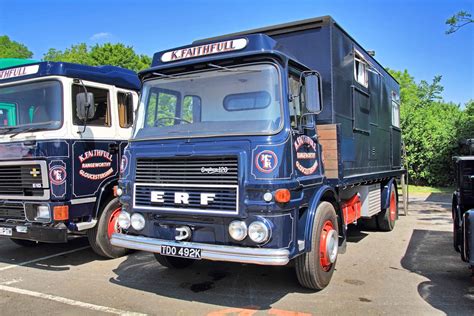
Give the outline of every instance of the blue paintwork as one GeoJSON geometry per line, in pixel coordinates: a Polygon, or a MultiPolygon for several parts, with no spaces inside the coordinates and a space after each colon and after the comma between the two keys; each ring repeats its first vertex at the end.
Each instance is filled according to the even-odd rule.
{"type": "MultiPolygon", "coordinates": [[[[138,90],[140,87],[140,82],[136,75],[136,73],[130,70],[113,66],[91,66],[62,62],[54,62],[44,61],[46,62],[32,63],[25,66],[39,65],[39,69],[37,73],[23,76],[10,78],[1,80],[2,83],[13,82],[15,81],[49,76],[61,76],[86,80],[105,84],[114,85],[123,88],[133,90],[138,90]]],[[[22,66],[18,66],[2,69],[5,70],[12,68],[17,68],[22,66]]]]}
{"type": "MultiPolygon", "coordinates": [[[[226,37],[225,40],[243,38],[249,40],[245,49],[169,62],[161,62],[161,56],[167,51],[155,53],[151,68],[138,74],[143,81],[156,77],[156,74],[170,74],[179,73],[186,69],[190,71],[197,65],[205,67],[210,63],[226,61],[230,64],[242,64],[246,58],[251,57],[257,61],[271,62],[277,65],[282,75],[283,103],[283,127],[276,135],[260,136],[226,136],[177,139],[132,139],[124,153],[127,158],[128,164],[119,182],[124,191],[120,199],[125,211],[143,213],[148,220],[144,230],[137,232],[130,228],[128,233],[169,240],[174,240],[175,235],[174,226],[185,225],[192,227],[193,233],[190,241],[213,244],[238,245],[251,247],[286,248],[290,253],[290,259],[311,250],[312,230],[317,207],[323,197],[330,195],[336,204],[340,202],[337,192],[340,187],[373,181],[383,183],[392,178],[402,174],[403,170],[395,168],[381,169],[351,178],[326,179],[321,146],[318,142],[315,150],[318,167],[311,175],[304,175],[295,167],[296,157],[295,142],[299,135],[291,129],[290,115],[287,96],[288,86],[287,75],[291,66],[306,70],[311,70],[301,62],[302,58],[294,59],[292,52],[297,53],[304,57],[305,62],[313,60],[312,68],[318,70],[321,65],[328,74],[323,83],[323,89],[333,89],[330,75],[334,70],[327,56],[314,57],[314,51],[308,50],[303,42],[304,36],[290,40],[292,35],[284,34],[277,40],[263,34],[244,34],[226,37]],[[223,155],[236,155],[239,161],[239,186],[240,190],[239,211],[238,215],[227,215],[199,214],[185,211],[159,211],[133,207],[133,185],[135,181],[135,162],[137,158],[172,157],[177,159],[181,156],[221,156],[223,155]],[[271,223],[273,234],[271,240],[266,245],[256,245],[247,238],[241,242],[232,241],[227,231],[228,225],[234,219],[244,220],[247,224],[260,217],[271,223]],[[260,172],[255,165],[255,157],[264,150],[272,150],[278,158],[279,164],[272,172],[266,173],[260,172]],[[264,201],[263,196],[266,192],[273,192],[285,187],[291,191],[291,201],[285,204],[264,201]],[[286,41],[295,49],[290,51],[280,43],[286,41]],[[297,240],[305,241],[305,247],[300,252],[297,240]]],[[[347,161],[359,159],[360,153],[356,152],[357,144],[352,136],[352,125],[348,134],[347,130],[342,131],[343,150],[339,154],[344,155],[347,161]]],[[[326,95],[324,101],[325,109],[322,118],[321,124],[335,123],[332,97],[326,95]]],[[[220,39],[204,41],[173,49],[177,50],[220,41],[220,39]]],[[[305,135],[316,140],[316,127],[305,130],[305,135]]],[[[345,226],[340,224],[340,234],[345,238],[345,226]]],[[[339,167],[341,175],[345,167],[342,163],[339,167]]],[[[377,69],[384,72],[383,68],[376,64],[377,69]]],[[[344,222],[339,211],[339,222],[344,222]]],[[[344,82],[349,88],[351,83],[344,82]]],[[[314,45],[320,45],[315,40],[314,45]]],[[[391,84],[397,84],[391,79],[391,84]]]]}
{"type": "MultiPolygon", "coordinates": [[[[54,166],[63,166],[66,171],[66,177],[64,183],[56,185],[51,181],[52,174],[47,174],[50,180],[51,194],[50,202],[46,201],[51,205],[69,205],[69,211],[71,220],[78,217],[95,218],[97,214],[100,200],[112,192],[112,186],[117,184],[119,173],[119,163],[126,141],[104,140],[51,139],[42,141],[23,141],[0,144],[0,161],[23,160],[45,160],[50,171],[54,166]],[[91,150],[102,150],[107,152],[109,144],[118,143],[121,150],[116,154],[111,155],[112,159],[110,167],[103,168],[83,169],[92,174],[101,174],[112,168],[112,173],[103,179],[97,180],[86,179],[78,173],[82,169],[78,157],[85,152],[91,150]],[[71,204],[70,201],[76,199],[90,198],[92,197],[97,198],[97,202],[78,204],[71,204]]],[[[86,162],[101,162],[108,161],[100,157],[93,157],[86,162]]]]}

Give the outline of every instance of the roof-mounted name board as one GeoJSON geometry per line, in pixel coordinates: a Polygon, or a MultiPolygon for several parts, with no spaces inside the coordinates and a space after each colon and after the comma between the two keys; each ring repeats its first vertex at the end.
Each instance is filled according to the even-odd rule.
{"type": "Polygon", "coordinates": [[[29,75],[37,73],[39,69],[39,65],[31,65],[29,66],[25,66],[0,70],[0,80],[29,75]]]}
{"type": "Polygon", "coordinates": [[[165,52],[161,57],[161,62],[168,62],[191,58],[214,54],[222,53],[232,51],[241,50],[247,46],[247,39],[241,38],[237,39],[219,42],[202,45],[198,46],[190,47],[172,51],[165,52]]]}

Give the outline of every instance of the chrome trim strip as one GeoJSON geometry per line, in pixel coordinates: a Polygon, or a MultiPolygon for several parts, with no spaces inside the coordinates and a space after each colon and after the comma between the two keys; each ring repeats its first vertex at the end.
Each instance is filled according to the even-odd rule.
{"type": "Polygon", "coordinates": [[[84,198],[74,199],[70,200],[71,205],[83,204],[87,203],[91,203],[96,202],[97,198],[95,197],[91,197],[89,198],[84,198]]]}
{"type": "Polygon", "coordinates": [[[115,246],[144,251],[160,253],[162,246],[171,246],[188,247],[201,249],[201,255],[202,259],[217,261],[223,261],[245,263],[264,265],[286,265],[289,261],[289,251],[285,249],[254,248],[218,245],[188,242],[182,242],[163,240],[152,238],[114,233],[111,239],[111,244],[115,246]]]}
{"type": "Polygon", "coordinates": [[[13,166],[32,165],[39,164],[41,169],[42,185],[43,192],[43,196],[34,196],[12,195],[0,195],[0,199],[9,200],[26,200],[30,201],[33,200],[42,201],[49,200],[50,198],[49,182],[48,177],[48,172],[47,168],[46,161],[40,160],[22,160],[18,161],[4,161],[0,162],[0,166],[13,166]]]}
{"type": "Polygon", "coordinates": [[[133,208],[139,209],[158,210],[187,213],[219,214],[238,215],[239,195],[239,185],[213,185],[191,184],[172,184],[168,183],[164,184],[142,183],[134,183],[133,196],[133,208]],[[200,209],[188,208],[179,208],[152,206],[137,205],[135,197],[136,195],[136,186],[144,186],[167,187],[174,187],[207,188],[236,188],[236,210],[232,211],[208,211],[200,209]]]}

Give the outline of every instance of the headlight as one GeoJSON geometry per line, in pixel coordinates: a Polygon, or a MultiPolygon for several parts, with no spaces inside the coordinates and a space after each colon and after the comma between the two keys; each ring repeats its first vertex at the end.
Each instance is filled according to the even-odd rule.
{"type": "Polygon", "coordinates": [[[50,214],[49,207],[46,205],[38,205],[37,208],[35,220],[40,220],[40,221],[44,220],[49,221],[51,220],[51,216],[50,214]]]}
{"type": "Polygon", "coordinates": [[[270,236],[270,229],[264,222],[258,221],[254,221],[256,222],[252,222],[249,226],[248,232],[250,239],[256,243],[262,243],[267,242],[270,236]]]}
{"type": "Polygon", "coordinates": [[[117,187],[116,191],[116,195],[119,197],[122,196],[123,192],[122,188],[118,187],[117,187]]]}
{"type": "Polygon", "coordinates": [[[128,229],[130,227],[131,221],[129,212],[121,211],[118,218],[118,224],[120,228],[124,229],[128,229]]]}
{"type": "Polygon", "coordinates": [[[229,228],[229,233],[232,238],[237,241],[242,241],[247,235],[247,227],[245,222],[241,221],[234,221],[230,223],[229,228]]]}
{"type": "Polygon", "coordinates": [[[139,213],[135,213],[133,214],[132,214],[130,222],[131,222],[131,226],[134,227],[132,228],[138,231],[142,230],[145,226],[145,219],[143,215],[139,213]]]}

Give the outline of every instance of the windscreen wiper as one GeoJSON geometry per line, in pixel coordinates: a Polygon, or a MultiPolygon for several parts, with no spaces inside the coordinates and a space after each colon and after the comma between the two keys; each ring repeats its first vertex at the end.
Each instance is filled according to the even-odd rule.
{"type": "Polygon", "coordinates": [[[254,70],[238,69],[230,68],[223,66],[218,65],[210,63],[208,63],[208,66],[219,69],[220,71],[227,72],[242,73],[246,73],[261,72],[261,70],[254,70]]]}
{"type": "Polygon", "coordinates": [[[3,135],[8,133],[13,130],[17,128],[17,126],[9,126],[11,127],[6,127],[0,128],[0,135],[3,135]]]}
{"type": "Polygon", "coordinates": [[[21,133],[28,132],[32,132],[41,130],[44,127],[40,127],[34,126],[35,127],[31,127],[21,130],[20,130],[10,135],[10,138],[12,138],[16,136],[21,133]]]}

